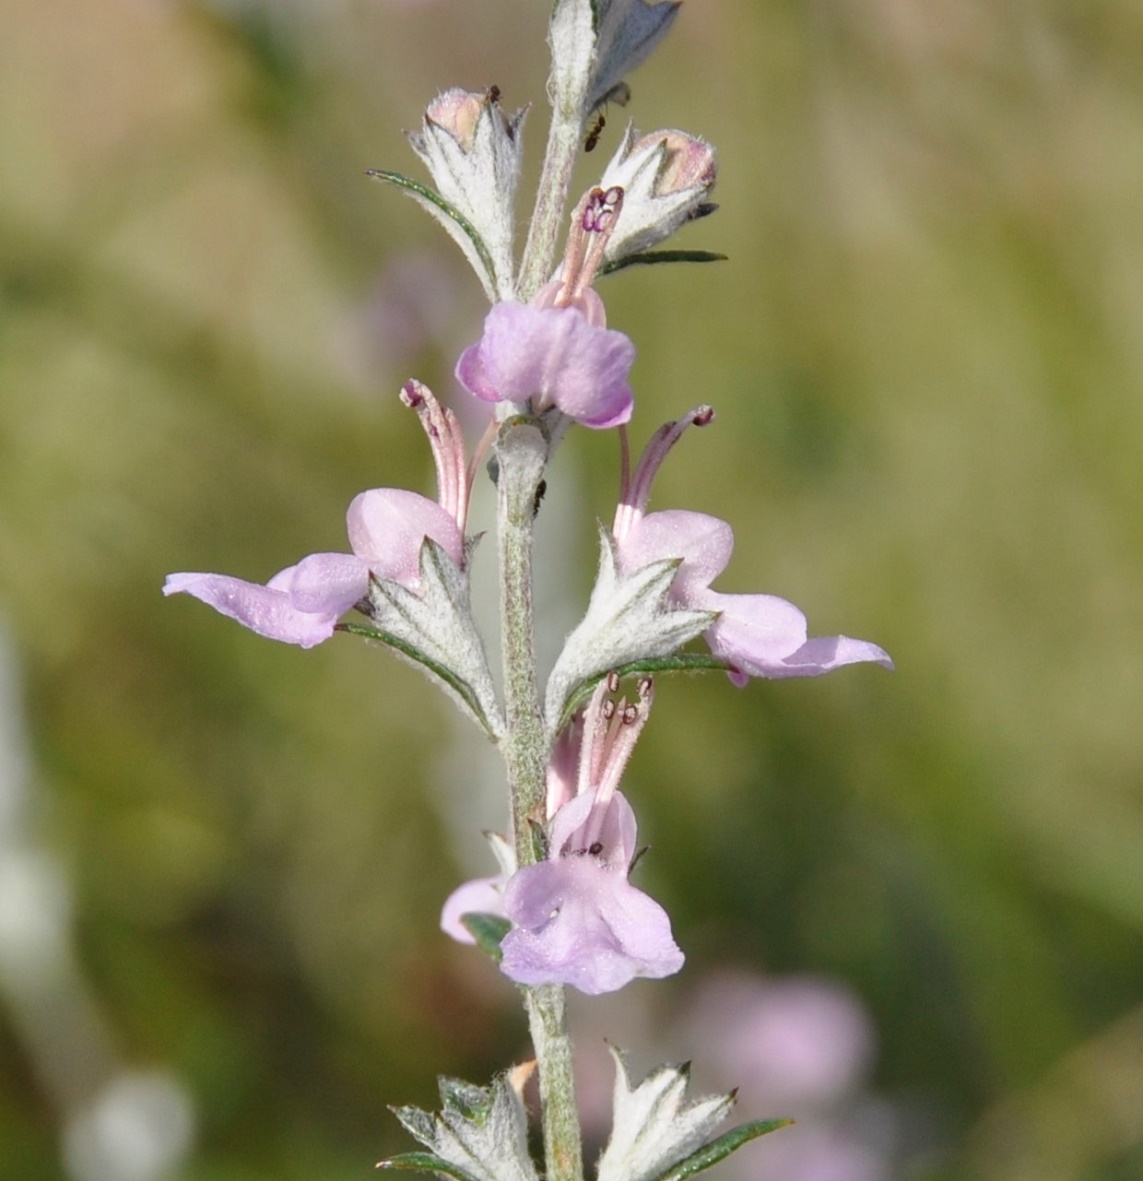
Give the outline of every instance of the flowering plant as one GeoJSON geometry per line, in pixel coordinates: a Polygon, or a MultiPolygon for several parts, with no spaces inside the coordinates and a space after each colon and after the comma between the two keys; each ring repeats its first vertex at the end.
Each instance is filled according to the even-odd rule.
{"type": "MultiPolygon", "coordinates": [[[[706,142],[673,129],[640,136],[630,127],[602,177],[575,205],[561,264],[553,265],[573,167],[595,112],[610,97],[627,97],[625,78],[661,41],[679,12],[674,0],[556,0],[550,25],[552,122],[535,208],[518,265],[512,241],[524,111],[505,114],[497,87],[481,94],[450,89],[431,102],[411,143],[437,187],[385,170],[372,175],[407,192],[439,220],[465,253],[491,302],[480,339],[460,355],[455,374],[463,389],[492,408],[490,427],[470,458],[457,417],[418,381],[407,382],[400,397],[420,418],[434,459],[439,490],[435,501],[402,489],[371,489],[354,498],[347,515],[350,553],[310,554],[261,585],[215,573],[173,573],[164,592],[190,594],[263,636],[307,648],[346,631],[386,644],[437,682],[500,750],[508,788],[508,834],[492,838],[500,873],[459,887],[445,903],[441,923],[448,935],[484,948],[523,992],[536,1058],[483,1088],[443,1078],[440,1114],[401,1107],[397,1118],[426,1148],[381,1163],[471,1181],[529,1181],[539,1175],[529,1153],[522,1087],[537,1069],[548,1181],[581,1181],[583,1174],[564,995],[567,985],[591,995],[617,990],[637,976],[659,978],[678,972],[685,962],[664,909],[631,881],[638,858],[635,811],[618,785],[650,710],[656,675],[684,669],[722,670],[741,688],[752,678],[812,677],[858,661],[892,666],[881,647],[844,636],[809,639],[803,613],[774,594],[728,594],[711,588],[730,560],[731,527],[711,515],[682,510],[647,512],[654,475],[686,430],[712,422],[713,409],[700,405],[656,431],[632,471],[625,434],[635,406],[629,377],[636,350],[627,335],[610,327],[595,282],[601,274],[643,261],[710,261],[717,254],[653,249],[686,222],[708,215],[716,172],[713,151],[706,142]],[[574,425],[618,431],[624,465],[613,525],[600,531],[600,567],[588,604],[541,689],[535,663],[532,546],[547,463],[557,445],[574,425]],[[470,604],[467,506],[477,467],[490,451],[496,487],[503,687],[497,688],[470,604]],[[706,652],[686,647],[702,637],[706,652]]],[[[613,1128],[598,1168],[599,1181],[680,1181],[785,1121],[757,1120],[717,1135],[734,1095],[686,1101],[686,1070],[663,1067],[634,1087],[618,1053],[613,1128]]]]}

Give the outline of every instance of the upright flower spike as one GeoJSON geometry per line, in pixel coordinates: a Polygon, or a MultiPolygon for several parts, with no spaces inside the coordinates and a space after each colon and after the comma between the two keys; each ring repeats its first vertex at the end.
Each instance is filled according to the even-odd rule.
{"type": "Polygon", "coordinates": [[[869,661],[892,669],[892,659],[878,645],[844,636],[808,638],[805,615],[787,600],[768,594],[730,595],[713,591],[709,585],[728,565],[733,547],[733,532],[727,523],[708,515],[679,509],[645,514],[654,475],[665,457],[688,426],[710,421],[711,409],[703,405],[676,422],[665,425],[651,440],[632,478],[627,483],[617,511],[613,531],[619,565],[622,571],[632,572],[666,559],[680,562],[669,592],[671,600],[681,607],[719,613],[704,635],[713,654],[728,663],[730,679],[740,687],[752,677],[777,678],[820,675],[849,664],[869,661]]]}
{"type": "Polygon", "coordinates": [[[618,677],[602,681],[585,713],[577,795],[560,804],[548,832],[549,854],[544,862],[518,870],[509,881],[504,896],[504,912],[517,925],[503,938],[501,970],[521,985],[568,984],[591,996],[615,990],[638,976],[661,978],[680,970],[685,957],[673,940],[668,915],[656,902],[630,884],[628,876],[636,850],[636,816],[617,785],[651,705],[652,686],[649,678],[641,683],[638,703],[612,700],[607,694],[617,692],[618,677]]]}
{"type": "Polygon", "coordinates": [[[455,369],[458,380],[470,392],[485,401],[515,403],[538,415],[553,409],[591,428],[609,428],[629,421],[634,399],[628,380],[636,349],[624,334],[607,328],[603,304],[591,286],[625,197],[618,187],[607,190],[594,189],[583,198],[575,213],[560,278],[542,288],[532,304],[498,303],[487,315],[481,340],[463,352],[455,369]]]}
{"type": "Polygon", "coordinates": [[[714,211],[708,199],[717,175],[713,148],[703,140],[675,130],[662,130],[637,138],[633,125],[629,124],[623,139],[600,180],[601,187],[621,186],[625,193],[624,207],[606,249],[606,262],[612,263],[650,248],[674,233],[686,222],[714,211]]]}

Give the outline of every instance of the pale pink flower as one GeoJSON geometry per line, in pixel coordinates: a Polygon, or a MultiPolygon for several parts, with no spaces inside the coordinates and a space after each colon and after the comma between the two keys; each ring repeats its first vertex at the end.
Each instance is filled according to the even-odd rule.
{"type": "Polygon", "coordinates": [[[743,686],[750,677],[777,678],[820,675],[855,662],[873,662],[892,669],[891,657],[876,644],[843,636],[808,638],[806,617],[792,602],[770,594],[726,594],[713,590],[710,585],[728,566],[733,547],[733,533],[728,523],[706,514],[679,509],[645,514],[653,477],[672,446],[689,425],[704,425],[714,417],[710,407],[699,406],[683,418],[660,429],[648,445],[632,478],[628,479],[612,528],[621,573],[629,573],[659,561],[673,559],[680,563],[669,592],[671,601],[682,607],[719,613],[717,619],[704,634],[713,655],[727,661],[733,683],[743,686]]]}
{"type": "Polygon", "coordinates": [[[607,329],[603,304],[590,285],[623,200],[622,188],[591,191],[577,209],[560,278],[542,288],[532,304],[498,302],[486,316],[482,338],[460,355],[455,374],[467,391],[488,402],[506,401],[526,405],[537,415],[553,408],[584,425],[602,429],[627,422],[632,414],[633,397],[628,378],[635,355],[634,344],[622,333],[607,329]]]}
{"type": "Polygon", "coordinates": [[[477,879],[458,888],[445,903],[440,926],[461,942],[473,942],[461,919],[464,914],[477,912],[507,917],[515,926],[503,938],[501,970],[520,984],[562,983],[592,995],[614,991],[638,976],[657,978],[678,972],[685,957],[674,941],[666,911],[627,880],[636,852],[636,820],[630,804],[616,788],[652,702],[650,678],[642,682],[637,703],[611,699],[619,683],[613,674],[600,683],[581,719],[576,721],[554,749],[548,779],[548,857],[543,861],[494,878],[477,879]],[[578,755],[578,764],[573,787],[570,764],[578,755]]]}
{"type": "Polygon", "coordinates": [[[454,417],[419,383],[409,382],[402,392],[404,402],[418,411],[429,437],[437,465],[439,502],[402,489],[372,489],[353,498],[346,515],[351,553],[316,553],[277,573],[265,586],[222,574],[189,572],[168,575],[163,594],[188,593],[262,636],[308,648],[331,638],[341,616],[367,596],[370,578],[392,581],[416,592],[420,581],[420,552],[426,537],[437,543],[459,567],[464,563],[464,528],[469,486],[460,431],[454,417]]]}
{"type": "Polygon", "coordinates": [[[517,925],[503,938],[501,970],[522,984],[569,984],[590,995],[614,991],[638,976],[658,978],[678,972],[685,960],[672,935],[669,918],[660,905],[629,883],[628,876],[636,851],[636,822],[633,810],[617,786],[651,704],[652,687],[649,677],[641,684],[639,703],[615,702],[607,695],[618,690],[618,679],[612,675],[601,682],[585,712],[576,796],[559,806],[548,832],[549,854],[544,862],[518,870],[509,881],[504,896],[504,912],[517,925]]]}
{"type": "Polygon", "coordinates": [[[547,861],[518,870],[508,883],[504,899],[505,913],[517,926],[504,937],[501,970],[518,983],[533,985],[552,983],[572,985],[591,996],[614,991],[638,976],[657,978],[677,973],[685,960],[672,935],[669,918],[661,906],[629,883],[628,874],[635,851],[636,821],[631,807],[619,791],[606,804],[587,793],[564,805],[550,828],[551,852],[547,861]]]}

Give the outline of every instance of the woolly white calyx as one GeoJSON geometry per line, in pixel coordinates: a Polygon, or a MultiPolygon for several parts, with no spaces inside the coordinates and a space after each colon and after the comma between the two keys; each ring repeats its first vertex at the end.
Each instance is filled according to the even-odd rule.
{"type": "Polygon", "coordinates": [[[527,1115],[520,1092],[533,1063],[497,1077],[487,1088],[444,1077],[438,1079],[443,1111],[433,1114],[411,1106],[392,1109],[404,1128],[434,1154],[408,1153],[379,1163],[379,1167],[432,1172],[466,1181],[539,1181],[527,1144],[527,1115]]]}
{"type": "Polygon", "coordinates": [[[708,628],[717,616],[711,612],[669,606],[667,600],[679,563],[671,560],[654,562],[627,574],[619,573],[613,540],[606,530],[601,528],[601,558],[599,574],[585,616],[567,640],[547,683],[545,706],[546,721],[553,732],[559,728],[566,704],[584,683],[608,671],[630,665],[636,661],[669,655],[708,628]]]}
{"type": "Polygon", "coordinates": [[[736,1102],[733,1094],[724,1094],[689,1102],[685,1098],[689,1080],[686,1066],[660,1066],[637,1086],[632,1087],[623,1054],[614,1047],[610,1047],[616,1066],[614,1097],[614,1123],[611,1137],[599,1163],[597,1181],[653,1181],[708,1142],[736,1102]]]}

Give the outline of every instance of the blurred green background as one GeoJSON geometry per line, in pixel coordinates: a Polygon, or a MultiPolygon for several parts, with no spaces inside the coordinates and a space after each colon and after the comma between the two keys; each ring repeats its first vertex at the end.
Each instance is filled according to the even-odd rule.
{"type": "MultiPolygon", "coordinates": [[[[4,0],[0,5],[0,702],[0,1178],[145,1181],[159,1174],[206,1181],[366,1178],[378,1157],[410,1147],[385,1105],[433,1102],[436,1073],[481,1080],[526,1052],[514,990],[486,963],[436,931],[439,904],[463,876],[492,871],[476,834],[505,822],[486,755],[427,683],[385,653],[343,636],[309,653],[261,640],[198,604],[158,594],[167,571],[213,569],[260,580],[309,551],[344,548],[344,507],[367,486],[432,487],[428,452],[395,391],[413,373],[456,402],[452,360],[479,332],[482,296],[454,246],[412,203],[363,177],[370,166],[422,174],[402,136],[439,88],[500,86],[508,109],[534,102],[525,133],[533,177],[544,139],[545,11],[541,0],[216,0],[4,0]],[[99,1111],[115,1082],[137,1085],[136,1173],[101,1160],[99,1111]]],[[[697,401],[714,402],[719,422],[687,439],[661,475],[655,505],[713,511],[734,525],[739,548],[718,589],[783,593],[807,611],[814,632],[876,639],[899,666],[735,690],[720,677],[665,682],[627,780],[651,852],[642,882],[670,911],[689,964],[675,981],[634,985],[623,1003],[655,1012],[662,1031],[711,969],[823,975],[854,990],[877,1030],[870,1094],[891,1128],[880,1176],[1001,1181],[1133,1181],[1143,1174],[1143,9],[1127,0],[1082,5],[1062,0],[693,0],[580,171],[583,186],[597,178],[629,114],[643,130],[679,125],[718,147],[720,212],[678,240],[731,255],[719,266],[630,270],[604,282],[610,321],[637,341],[635,442],[697,401]]],[[[544,511],[554,536],[548,652],[584,602],[594,569],[594,516],[611,517],[616,479],[615,438],[579,431],[560,451],[544,511]]],[[[650,1067],[658,1052],[618,1018],[606,1033],[650,1067]]]]}

